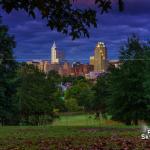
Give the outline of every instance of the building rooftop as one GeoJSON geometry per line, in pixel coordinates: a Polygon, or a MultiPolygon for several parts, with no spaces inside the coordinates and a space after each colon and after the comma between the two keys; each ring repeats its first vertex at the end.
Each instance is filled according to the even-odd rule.
{"type": "Polygon", "coordinates": [[[103,42],[98,42],[97,47],[105,47],[105,43],[103,42]]]}
{"type": "Polygon", "coordinates": [[[56,49],[57,48],[56,45],[55,40],[52,47],[52,49],[56,49]]]}

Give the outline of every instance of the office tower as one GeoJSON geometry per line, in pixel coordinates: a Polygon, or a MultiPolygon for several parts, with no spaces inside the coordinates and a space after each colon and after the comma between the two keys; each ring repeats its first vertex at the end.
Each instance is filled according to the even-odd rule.
{"type": "Polygon", "coordinates": [[[94,62],[94,71],[97,72],[105,72],[107,69],[107,50],[105,44],[102,42],[98,42],[95,49],[94,62]]]}
{"type": "Polygon", "coordinates": [[[56,45],[56,43],[54,42],[52,47],[51,50],[51,64],[59,64],[58,51],[56,45]]]}
{"type": "Polygon", "coordinates": [[[94,67],[94,56],[90,56],[90,65],[93,65],[94,67]]]}

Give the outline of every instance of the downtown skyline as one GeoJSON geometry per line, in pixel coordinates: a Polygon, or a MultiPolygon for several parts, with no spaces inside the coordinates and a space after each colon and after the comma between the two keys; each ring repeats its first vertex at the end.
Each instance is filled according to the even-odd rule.
{"type": "MultiPolygon", "coordinates": [[[[133,33],[137,34],[142,40],[149,40],[150,28],[149,24],[150,22],[149,18],[150,16],[150,8],[149,10],[150,1],[146,0],[141,4],[140,0],[134,0],[131,2],[127,0],[125,8],[125,12],[121,13],[117,12],[117,10],[112,10],[110,13],[102,15],[98,14],[98,27],[94,29],[95,28],[90,28],[90,38],[81,38],[77,40],[72,41],[70,37],[61,34],[56,31],[51,31],[46,25],[45,21],[39,18],[33,19],[23,12],[24,11],[18,12],[14,12],[9,15],[3,12],[2,13],[3,18],[2,19],[4,24],[8,25],[10,29],[10,33],[14,35],[16,40],[17,45],[14,51],[15,55],[17,59],[50,59],[50,50],[52,45],[54,41],[56,41],[58,48],[64,52],[67,60],[74,60],[89,61],[89,57],[93,54],[94,49],[97,42],[101,41],[105,43],[107,47],[108,51],[108,59],[117,59],[118,57],[120,46],[124,44],[127,40],[128,36],[129,36],[133,33]],[[137,6],[134,5],[135,1],[137,1],[137,6]]],[[[85,5],[84,0],[77,5],[81,6],[85,5]]],[[[87,5],[89,6],[91,5],[91,1],[88,1],[87,5]]]]}

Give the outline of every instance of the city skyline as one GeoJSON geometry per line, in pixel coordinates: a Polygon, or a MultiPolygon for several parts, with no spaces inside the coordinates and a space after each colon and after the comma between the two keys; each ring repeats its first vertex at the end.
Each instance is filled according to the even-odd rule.
{"type": "MultiPolygon", "coordinates": [[[[125,9],[126,8],[124,13],[120,13],[113,9],[111,13],[102,15],[98,14],[98,28],[95,29],[91,28],[90,31],[90,38],[81,38],[73,42],[69,36],[62,35],[61,33],[57,33],[57,31],[50,31],[50,29],[46,27],[45,21],[41,20],[40,17],[34,20],[22,11],[18,13],[19,12],[14,12],[9,15],[3,12],[2,13],[3,18],[2,19],[4,23],[10,28],[10,34],[12,34],[16,37],[17,46],[14,50],[16,58],[28,60],[29,59],[49,59],[49,54],[51,46],[55,40],[57,44],[64,52],[67,59],[78,60],[82,60],[88,61],[90,56],[91,56],[95,47],[95,43],[102,41],[107,44],[108,52],[108,59],[118,59],[118,54],[120,47],[132,33],[137,33],[143,41],[147,40],[150,34],[149,17],[150,12],[149,7],[150,1],[144,0],[144,3],[141,3],[141,1],[136,0],[137,7],[134,7],[135,0],[131,1],[127,0],[125,9]]],[[[77,5],[81,6],[85,5],[85,1],[83,0],[77,5]]],[[[89,0],[86,5],[91,6],[92,2],[89,0]]]]}
{"type": "Polygon", "coordinates": [[[96,43],[95,48],[93,52],[93,56],[90,56],[88,63],[85,63],[81,61],[76,61],[76,60],[72,62],[64,59],[63,55],[61,55],[60,50],[57,46],[55,42],[55,40],[51,48],[51,55],[49,59],[47,60],[33,60],[25,62],[29,65],[32,65],[39,69],[41,71],[47,74],[52,70],[58,72],[59,75],[63,77],[72,76],[76,77],[81,76],[86,78],[87,79],[96,80],[98,76],[102,75],[108,72],[109,72],[109,66],[113,66],[116,68],[118,68],[120,64],[119,60],[109,60],[107,56],[107,48],[105,44],[106,43],[100,42],[96,43]]]}

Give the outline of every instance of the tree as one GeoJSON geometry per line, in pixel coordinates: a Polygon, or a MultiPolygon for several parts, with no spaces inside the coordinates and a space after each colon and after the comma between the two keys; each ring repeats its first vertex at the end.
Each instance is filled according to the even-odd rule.
{"type": "Polygon", "coordinates": [[[90,84],[86,82],[84,82],[80,81],[82,82],[77,82],[77,84],[73,85],[70,89],[69,88],[65,94],[65,99],[69,99],[67,100],[74,98],[72,99],[76,99],[79,106],[84,108],[85,111],[87,111],[91,110],[91,103],[93,99],[94,95],[94,93],[93,92],[90,84]]]}
{"type": "MultiPolygon", "coordinates": [[[[47,20],[47,25],[51,30],[55,29],[59,32],[61,32],[65,34],[69,34],[73,39],[78,38],[81,36],[89,37],[89,35],[88,28],[92,26],[96,27],[97,25],[97,21],[96,10],[88,8],[83,9],[75,7],[73,4],[75,2],[73,1],[78,2],[78,0],[72,0],[74,1],[66,0],[17,0],[1,0],[0,3],[1,8],[5,11],[5,12],[10,13],[14,10],[18,11],[23,10],[28,13],[28,14],[34,18],[39,15],[36,10],[41,14],[42,18],[47,20]]],[[[101,11],[101,13],[108,12],[112,7],[113,0],[95,0],[95,4],[101,11]]],[[[123,4],[124,0],[118,0],[119,8],[120,11],[124,10],[123,9],[123,4]]]]}
{"type": "Polygon", "coordinates": [[[18,75],[20,78],[20,85],[18,88],[17,96],[18,98],[18,105],[20,109],[20,115],[21,122],[26,122],[24,123],[29,124],[38,125],[40,122],[40,118],[46,116],[48,116],[47,120],[52,121],[54,116],[53,111],[53,107],[52,103],[53,99],[53,95],[51,93],[51,88],[50,88],[48,80],[46,79],[46,75],[35,67],[34,66],[25,64],[25,65],[20,68],[18,75]]]}
{"type": "Polygon", "coordinates": [[[58,73],[57,71],[53,70],[51,71],[49,71],[47,77],[48,83],[49,81],[50,89],[55,91],[58,87],[58,86],[61,82],[61,77],[58,73]]]}
{"type": "Polygon", "coordinates": [[[80,110],[81,110],[81,109],[78,104],[77,100],[75,98],[71,98],[69,99],[65,99],[65,106],[69,112],[76,112],[80,110]]]}
{"type": "Polygon", "coordinates": [[[63,76],[62,78],[62,82],[63,84],[68,83],[72,84],[73,85],[77,84],[77,83],[82,81],[85,82],[86,82],[86,81],[85,77],[81,76],[76,76],[78,77],[74,76],[70,76],[72,75],[68,76],[63,76]]]}
{"type": "Polygon", "coordinates": [[[108,106],[113,119],[116,120],[121,121],[129,125],[133,122],[134,124],[138,124],[138,120],[149,120],[150,118],[148,114],[150,113],[149,105],[150,105],[149,91],[148,87],[150,86],[150,79],[147,75],[149,74],[149,70],[146,64],[149,63],[146,58],[145,56],[149,57],[145,54],[150,52],[150,47],[146,46],[145,45],[140,43],[139,39],[135,36],[132,37],[128,39],[128,43],[123,47],[120,53],[120,60],[122,64],[119,68],[112,70],[110,76],[110,98],[108,106]]]}
{"type": "Polygon", "coordinates": [[[60,87],[62,80],[61,76],[59,75],[57,71],[52,70],[52,71],[49,72],[47,76],[47,80],[49,85],[49,88],[51,95],[52,100],[53,98],[52,103],[54,108],[59,111],[63,111],[65,110],[64,99],[63,100],[64,94],[60,87]]]}
{"type": "Polygon", "coordinates": [[[109,76],[108,74],[104,74],[103,76],[98,77],[97,81],[93,88],[95,95],[95,96],[92,102],[92,111],[93,109],[96,113],[96,117],[98,118],[101,113],[103,115],[108,111],[106,110],[107,106],[107,101],[109,93],[108,86],[108,80],[109,76]]]}
{"type": "Polygon", "coordinates": [[[15,88],[15,78],[16,72],[15,74],[16,67],[16,63],[13,56],[13,48],[15,48],[15,44],[14,37],[10,36],[8,33],[8,28],[4,25],[2,23],[0,17],[0,122],[4,125],[13,124],[14,119],[13,108],[14,96],[13,98],[16,89],[15,88]]]}

